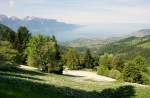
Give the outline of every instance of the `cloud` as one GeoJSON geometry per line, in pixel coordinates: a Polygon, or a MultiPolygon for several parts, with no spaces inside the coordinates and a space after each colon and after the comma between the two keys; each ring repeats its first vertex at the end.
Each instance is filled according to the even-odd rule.
{"type": "Polygon", "coordinates": [[[9,5],[10,7],[14,7],[15,5],[15,1],[13,0],[9,0],[9,5]]]}

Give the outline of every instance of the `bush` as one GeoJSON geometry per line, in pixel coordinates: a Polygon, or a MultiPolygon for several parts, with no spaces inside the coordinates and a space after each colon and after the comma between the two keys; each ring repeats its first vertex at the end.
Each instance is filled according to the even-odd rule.
{"type": "Polygon", "coordinates": [[[134,82],[138,83],[142,83],[142,74],[140,73],[142,73],[138,67],[134,62],[131,61],[127,63],[124,68],[123,73],[123,79],[128,82],[133,82],[136,83],[134,82]]]}
{"type": "Polygon", "coordinates": [[[109,72],[109,77],[116,79],[121,79],[122,73],[121,75],[120,71],[113,69],[112,68],[109,72]]]}
{"type": "Polygon", "coordinates": [[[61,65],[50,65],[46,68],[48,68],[48,73],[52,73],[61,74],[63,73],[63,66],[61,65]]]}
{"type": "Polygon", "coordinates": [[[107,66],[103,65],[100,65],[98,68],[98,72],[96,72],[100,75],[108,76],[108,74],[109,70],[107,66]]]}
{"type": "Polygon", "coordinates": [[[142,84],[150,84],[150,82],[149,75],[145,73],[142,73],[142,84]]]}

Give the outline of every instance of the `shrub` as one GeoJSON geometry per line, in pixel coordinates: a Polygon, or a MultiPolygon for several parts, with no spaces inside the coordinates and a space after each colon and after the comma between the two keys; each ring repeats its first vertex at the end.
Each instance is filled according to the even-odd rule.
{"type": "Polygon", "coordinates": [[[99,57],[99,65],[106,65],[110,70],[112,68],[111,61],[112,63],[113,55],[111,54],[105,54],[99,57]]]}
{"type": "Polygon", "coordinates": [[[47,66],[48,70],[48,73],[52,73],[61,74],[63,73],[63,66],[61,65],[49,65],[47,66]]]}
{"type": "Polygon", "coordinates": [[[142,73],[142,84],[150,84],[150,82],[149,75],[145,73],[142,73]]]}
{"type": "Polygon", "coordinates": [[[96,72],[100,75],[102,75],[107,76],[109,71],[108,67],[104,65],[100,65],[98,68],[98,72],[96,72]]]}
{"type": "Polygon", "coordinates": [[[136,66],[135,62],[131,61],[126,64],[125,65],[123,72],[123,79],[128,82],[131,82],[142,83],[142,75],[140,69],[139,70],[138,66],[136,66]]]}
{"type": "Polygon", "coordinates": [[[113,69],[112,68],[109,72],[109,77],[117,79],[121,79],[122,73],[121,75],[120,71],[113,69]]]}

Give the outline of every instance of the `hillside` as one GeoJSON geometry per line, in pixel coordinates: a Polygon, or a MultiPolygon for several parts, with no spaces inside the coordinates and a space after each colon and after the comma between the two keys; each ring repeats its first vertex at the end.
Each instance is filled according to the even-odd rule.
{"type": "Polygon", "coordinates": [[[150,60],[149,62],[150,56],[150,37],[148,34],[147,36],[141,37],[131,37],[120,40],[119,41],[108,44],[98,49],[98,53],[100,54],[109,53],[117,54],[121,54],[126,55],[124,56],[128,59],[131,59],[138,55],[140,55],[146,58],[147,63],[150,64],[150,60]]]}
{"type": "Polygon", "coordinates": [[[10,70],[0,71],[0,82],[1,80],[0,87],[0,97],[9,98],[35,98],[40,98],[44,96],[44,98],[130,98],[128,97],[136,98],[140,98],[144,97],[145,98],[149,98],[150,96],[150,87],[148,86],[136,84],[127,83],[119,82],[105,82],[95,81],[88,79],[80,79],[81,77],[72,76],[66,75],[60,75],[44,73],[37,71],[38,70],[14,68],[10,70]]]}

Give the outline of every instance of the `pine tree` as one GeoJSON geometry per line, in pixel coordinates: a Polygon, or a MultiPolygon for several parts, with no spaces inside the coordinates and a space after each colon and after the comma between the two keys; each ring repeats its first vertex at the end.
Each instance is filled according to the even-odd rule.
{"type": "Polygon", "coordinates": [[[19,27],[18,31],[17,31],[15,43],[15,47],[19,52],[23,52],[24,48],[25,49],[30,36],[32,35],[30,34],[28,29],[25,27],[19,27]]]}
{"type": "Polygon", "coordinates": [[[93,58],[91,54],[90,49],[87,49],[84,56],[84,67],[87,68],[93,68],[93,61],[94,63],[93,58]]]}
{"type": "Polygon", "coordinates": [[[73,48],[71,48],[69,49],[68,50],[64,55],[63,57],[65,57],[63,59],[65,60],[65,64],[68,68],[72,70],[76,70],[81,68],[79,57],[79,53],[77,52],[78,51],[73,48]]]}
{"type": "Polygon", "coordinates": [[[25,63],[26,58],[26,54],[25,56],[24,51],[27,46],[27,44],[31,35],[29,32],[29,30],[25,27],[20,27],[17,32],[16,35],[15,44],[14,42],[14,47],[17,51],[18,49],[19,54],[17,56],[17,61],[16,59],[17,62],[23,64],[21,63],[25,63]]]}

